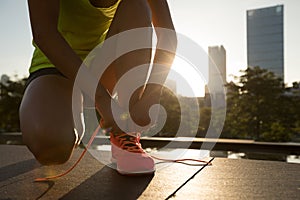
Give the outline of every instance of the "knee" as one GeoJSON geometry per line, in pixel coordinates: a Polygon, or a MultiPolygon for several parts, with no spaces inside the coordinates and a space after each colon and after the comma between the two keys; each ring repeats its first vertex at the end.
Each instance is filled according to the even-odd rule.
{"type": "Polygon", "coordinates": [[[57,137],[57,135],[52,133],[48,133],[44,131],[44,132],[38,134],[32,133],[34,132],[28,133],[23,133],[23,140],[26,145],[35,157],[40,164],[45,165],[53,165],[62,164],[68,161],[72,153],[76,138],[74,133],[73,137],[69,137],[62,135],[67,133],[61,133],[61,137],[57,137]]]}
{"type": "Polygon", "coordinates": [[[69,159],[72,153],[72,149],[66,149],[65,147],[61,146],[54,146],[53,148],[45,147],[41,147],[35,152],[33,152],[34,155],[37,161],[43,165],[57,165],[66,163],[69,159]]]}

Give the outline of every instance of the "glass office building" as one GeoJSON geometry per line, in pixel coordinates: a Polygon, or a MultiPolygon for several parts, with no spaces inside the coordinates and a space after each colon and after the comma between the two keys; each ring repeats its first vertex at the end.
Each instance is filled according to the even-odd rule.
{"type": "Polygon", "coordinates": [[[271,71],[276,75],[284,80],[284,23],[283,19],[284,13],[284,7],[285,6],[281,5],[259,9],[247,10],[247,50],[248,66],[251,67],[258,66],[264,69],[271,71]]]}

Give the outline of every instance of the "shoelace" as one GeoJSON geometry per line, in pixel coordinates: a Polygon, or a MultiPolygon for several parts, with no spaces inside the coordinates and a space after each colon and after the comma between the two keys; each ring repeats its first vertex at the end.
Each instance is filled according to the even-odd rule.
{"type": "MultiPolygon", "coordinates": [[[[112,136],[116,138],[117,138],[121,145],[120,144],[120,148],[130,152],[141,153],[147,153],[142,149],[141,145],[139,141],[139,134],[135,137],[125,133],[121,133],[123,134],[119,134],[112,136]]],[[[148,155],[154,159],[159,160],[163,162],[171,162],[178,163],[195,166],[200,164],[195,164],[185,163],[188,161],[202,163],[207,163],[209,162],[197,159],[188,159],[190,158],[182,159],[166,159],[160,158],[152,155],[148,155]]]]}
{"type": "Polygon", "coordinates": [[[120,133],[122,134],[113,134],[112,138],[113,137],[116,138],[119,142],[120,146],[117,146],[120,148],[130,152],[139,153],[145,153],[145,151],[143,150],[139,141],[139,135],[138,133],[136,137],[125,133],[120,133]]]}
{"type": "MultiPolygon", "coordinates": [[[[64,176],[73,170],[78,164],[82,159],[85,154],[92,143],[95,137],[101,128],[101,127],[99,124],[98,126],[93,133],[88,143],[81,154],[77,161],[68,169],[64,172],[60,174],[52,176],[45,177],[43,178],[37,178],[33,181],[37,182],[41,182],[50,180],[58,178],[64,176]]],[[[139,153],[141,150],[145,153],[146,153],[142,148],[140,143],[139,142],[138,138],[134,138],[133,136],[127,137],[123,136],[125,137],[117,137],[123,141],[123,146],[127,148],[129,150],[135,151],[135,150],[139,149],[139,153]],[[131,145],[136,144],[133,146],[131,145]],[[130,138],[129,140],[127,139],[130,138]]],[[[201,163],[205,163],[207,165],[211,165],[211,163],[209,160],[208,162],[206,161],[195,159],[164,159],[149,155],[151,157],[154,159],[156,159],[165,162],[171,162],[184,164],[189,165],[195,165],[193,164],[185,163],[185,161],[192,161],[201,163]]]]}

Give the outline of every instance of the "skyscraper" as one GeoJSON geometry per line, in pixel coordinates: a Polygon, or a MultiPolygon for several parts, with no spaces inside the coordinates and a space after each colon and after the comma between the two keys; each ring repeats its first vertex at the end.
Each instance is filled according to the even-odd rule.
{"type": "Polygon", "coordinates": [[[278,6],[249,10],[247,12],[247,50],[248,66],[251,67],[258,66],[264,69],[266,69],[272,72],[276,75],[284,80],[284,31],[283,27],[284,23],[283,19],[284,13],[284,5],[276,5],[278,6]]]}
{"type": "Polygon", "coordinates": [[[222,92],[222,89],[216,80],[218,77],[221,78],[224,83],[226,83],[226,52],[225,48],[221,45],[222,46],[212,46],[208,47],[208,54],[210,59],[209,62],[209,76],[208,85],[211,90],[212,87],[215,92],[220,92],[220,89],[222,92]]]}
{"type": "Polygon", "coordinates": [[[208,47],[209,63],[209,72],[208,83],[208,87],[205,88],[205,97],[206,105],[208,105],[211,103],[211,99],[215,101],[217,107],[224,107],[225,105],[225,100],[224,102],[225,97],[224,84],[226,84],[226,52],[225,48],[221,45],[222,46],[212,46],[208,47]]]}

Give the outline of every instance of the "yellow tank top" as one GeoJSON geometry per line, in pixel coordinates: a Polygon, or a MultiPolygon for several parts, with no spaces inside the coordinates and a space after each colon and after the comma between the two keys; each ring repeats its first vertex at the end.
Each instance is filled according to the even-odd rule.
{"type": "MultiPolygon", "coordinates": [[[[89,0],[60,0],[60,11],[58,23],[58,30],[76,53],[83,61],[91,50],[99,44],[104,41],[110,25],[118,5],[121,0],[112,6],[107,8],[97,8],[92,5],[89,0]]],[[[35,48],[29,70],[30,74],[31,73],[39,69],[45,68],[54,67],[54,66],[49,60],[42,52],[33,41],[33,45],[35,48]]]]}

